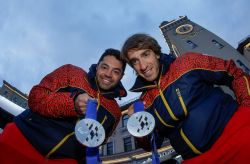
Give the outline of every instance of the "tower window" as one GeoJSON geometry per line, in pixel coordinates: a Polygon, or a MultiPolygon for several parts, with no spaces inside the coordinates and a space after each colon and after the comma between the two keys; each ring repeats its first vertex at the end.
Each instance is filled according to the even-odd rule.
{"type": "Polygon", "coordinates": [[[217,41],[213,39],[212,42],[217,48],[222,49],[224,46],[220,43],[217,41]]]}
{"type": "Polygon", "coordinates": [[[249,74],[250,73],[250,69],[242,62],[239,60],[236,61],[239,65],[245,72],[249,74]]]}
{"type": "Polygon", "coordinates": [[[197,47],[197,45],[191,41],[189,40],[187,40],[186,43],[193,49],[197,47]]]}
{"type": "Polygon", "coordinates": [[[113,153],[113,144],[114,143],[110,142],[108,143],[107,144],[107,155],[112,155],[113,153]]]}
{"type": "Polygon", "coordinates": [[[122,120],[122,127],[126,127],[127,126],[127,122],[128,122],[129,117],[126,113],[126,115],[123,115],[122,120]]]}
{"type": "Polygon", "coordinates": [[[127,137],[123,139],[124,141],[124,151],[127,152],[132,150],[132,146],[131,137],[127,137]]]}

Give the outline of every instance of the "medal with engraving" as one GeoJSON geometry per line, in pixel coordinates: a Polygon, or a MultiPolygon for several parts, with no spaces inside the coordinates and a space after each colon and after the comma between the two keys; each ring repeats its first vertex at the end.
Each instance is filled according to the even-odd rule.
{"type": "Polygon", "coordinates": [[[97,104],[96,100],[89,99],[87,103],[86,117],[77,122],[76,126],[75,127],[75,135],[78,141],[84,145],[88,147],[96,147],[102,144],[105,138],[105,131],[102,125],[97,121],[96,122],[97,114],[97,104]]]}
{"type": "Polygon", "coordinates": [[[79,121],[76,125],[75,130],[75,134],[78,141],[84,145],[88,147],[96,147],[102,144],[105,138],[105,132],[103,127],[98,121],[91,119],[87,118],[79,121]]]}
{"type": "Polygon", "coordinates": [[[127,130],[128,128],[129,133],[136,137],[142,137],[147,135],[150,134],[153,130],[155,126],[155,120],[154,118],[150,113],[146,112],[136,112],[130,117],[127,123],[127,130]]]}

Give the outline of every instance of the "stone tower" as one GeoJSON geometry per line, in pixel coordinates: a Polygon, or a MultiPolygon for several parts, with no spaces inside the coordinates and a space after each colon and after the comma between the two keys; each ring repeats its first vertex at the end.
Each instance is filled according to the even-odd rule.
{"type": "Polygon", "coordinates": [[[225,41],[213,33],[209,31],[203,27],[191,21],[186,17],[181,16],[177,20],[173,20],[169,22],[167,21],[163,21],[160,26],[159,26],[172,54],[173,54],[177,57],[186,52],[198,52],[225,59],[226,60],[233,59],[237,65],[243,69],[246,73],[250,74],[250,62],[244,57],[234,48],[225,41]]]}

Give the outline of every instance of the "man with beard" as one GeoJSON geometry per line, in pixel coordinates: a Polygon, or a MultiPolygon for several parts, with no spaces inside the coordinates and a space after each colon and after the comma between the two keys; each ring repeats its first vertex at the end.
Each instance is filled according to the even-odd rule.
{"type": "Polygon", "coordinates": [[[120,80],[123,77],[126,64],[121,58],[120,51],[113,49],[107,49],[100,58],[97,64],[92,65],[87,73],[82,69],[76,66],[68,64],[60,67],[44,77],[40,83],[31,89],[28,102],[30,109],[25,111],[15,118],[13,123],[7,125],[0,137],[0,163],[15,163],[19,162],[28,163],[46,163],[50,164],[59,163],[85,163],[85,147],[77,141],[74,132],[75,125],[79,118],[84,116],[86,111],[86,104],[89,99],[96,99],[97,103],[97,121],[101,123],[105,130],[107,140],[115,129],[121,117],[121,112],[115,98],[120,98],[126,96],[126,92],[120,80]]]}

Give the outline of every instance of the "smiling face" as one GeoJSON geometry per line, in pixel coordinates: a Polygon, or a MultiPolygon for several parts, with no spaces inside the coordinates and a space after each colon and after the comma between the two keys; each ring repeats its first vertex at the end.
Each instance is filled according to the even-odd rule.
{"type": "Polygon", "coordinates": [[[122,66],[123,66],[122,62],[118,60],[113,56],[108,55],[103,58],[103,59],[97,66],[97,70],[96,75],[98,86],[103,90],[109,90],[115,87],[120,81],[123,76],[123,70],[122,66]]]}
{"type": "Polygon", "coordinates": [[[159,73],[159,55],[156,55],[152,50],[148,49],[144,49],[136,50],[138,49],[133,49],[128,51],[127,56],[128,61],[137,73],[140,76],[146,80],[150,82],[155,81],[159,73]]]}

